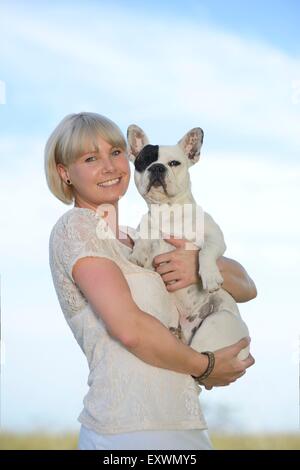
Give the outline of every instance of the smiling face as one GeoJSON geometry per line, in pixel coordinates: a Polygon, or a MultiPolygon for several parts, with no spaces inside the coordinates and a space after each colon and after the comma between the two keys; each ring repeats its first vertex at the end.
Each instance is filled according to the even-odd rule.
{"type": "Polygon", "coordinates": [[[118,201],[126,192],[128,187],[130,176],[130,171],[129,164],[125,150],[120,147],[115,147],[104,140],[101,136],[97,136],[96,145],[91,144],[86,146],[86,150],[75,161],[67,166],[58,165],[58,170],[64,181],[70,180],[72,184],[76,206],[92,208],[97,209],[99,205],[106,203],[116,205],[118,201]]]}

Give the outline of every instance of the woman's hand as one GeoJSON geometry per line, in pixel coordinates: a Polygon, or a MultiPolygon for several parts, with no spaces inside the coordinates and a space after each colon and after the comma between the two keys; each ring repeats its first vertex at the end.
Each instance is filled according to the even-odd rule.
{"type": "Polygon", "coordinates": [[[239,378],[245,374],[247,368],[251,366],[256,362],[250,353],[246,360],[239,360],[238,357],[239,352],[250,344],[250,338],[243,338],[243,339],[231,346],[215,351],[215,365],[213,370],[209,377],[203,381],[205,388],[209,390],[216,386],[225,386],[236,381],[239,378]]]}
{"type": "Polygon", "coordinates": [[[155,269],[161,276],[169,292],[173,292],[177,290],[199,282],[199,277],[198,273],[199,269],[199,248],[191,243],[187,243],[185,239],[179,239],[171,238],[164,240],[177,248],[172,251],[158,255],[153,260],[153,265],[155,269]]]}
{"type": "MultiPolygon", "coordinates": [[[[199,248],[195,245],[183,239],[168,238],[164,240],[176,248],[175,250],[165,253],[159,255],[154,258],[153,263],[155,269],[161,276],[169,292],[173,292],[177,290],[199,282],[199,248]]],[[[255,298],[257,294],[256,287],[253,281],[242,266],[237,262],[228,258],[222,257],[217,260],[218,267],[224,280],[222,287],[230,293],[237,302],[245,302],[255,298]]]]}

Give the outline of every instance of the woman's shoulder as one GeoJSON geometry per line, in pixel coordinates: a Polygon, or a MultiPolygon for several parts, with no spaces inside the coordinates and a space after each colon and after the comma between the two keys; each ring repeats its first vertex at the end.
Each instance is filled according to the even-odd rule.
{"type": "Polygon", "coordinates": [[[58,220],[56,224],[57,225],[65,225],[81,223],[91,223],[93,220],[94,224],[99,217],[97,213],[91,209],[87,208],[85,208],[73,207],[62,215],[58,220]]]}
{"type": "Polygon", "coordinates": [[[111,253],[117,250],[116,243],[116,239],[114,234],[106,222],[97,212],[87,208],[79,208],[75,207],[62,215],[58,220],[52,230],[50,237],[50,249],[67,251],[70,250],[74,251],[85,248],[89,252],[95,251],[111,253]]]}
{"type": "Polygon", "coordinates": [[[97,229],[98,221],[96,217],[96,213],[89,209],[81,208],[72,208],[61,216],[57,221],[52,229],[49,240],[49,251],[57,253],[71,250],[76,251],[79,247],[87,244],[88,243],[99,244],[99,229],[97,229]]]}
{"type": "Polygon", "coordinates": [[[68,237],[68,235],[75,234],[76,232],[83,233],[85,228],[89,229],[92,227],[97,225],[97,214],[90,209],[73,207],[73,208],[64,213],[57,221],[54,226],[51,233],[51,237],[57,235],[62,236],[63,234],[68,237]]]}

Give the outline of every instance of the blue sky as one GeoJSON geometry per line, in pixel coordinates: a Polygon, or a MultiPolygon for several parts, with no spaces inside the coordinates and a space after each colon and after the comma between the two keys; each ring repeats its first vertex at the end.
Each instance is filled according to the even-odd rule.
{"type": "MultiPolygon", "coordinates": [[[[1,378],[1,424],[5,429],[77,429],[76,420],[86,388],[87,367],[83,356],[65,323],[54,292],[48,266],[48,240],[51,229],[59,216],[69,208],[52,198],[46,186],[43,170],[43,149],[48,135],[64,115],[85,110],[96,111],[116,121],[125,134],[128,124],[135,123],[143,127],[153,143],[174,144],[192,127],[201,126],[205,133],[202,159],[191,169],[192,189],[197,200],[223,228],[228,249],[227,254],[241,262],[257,282],[259,297],[239,307],[252,335],[252,347],[257,363],[242,380],[234,386],[202,394],[211,423],[241,431],[267,431],[298,430],[299,404],[298,375],[299,353],[299,307],[297,303],[300,223],[297,216],[299,200],[300,102],[299,1],[236,2],[207,1],[143,2],[92,1],[78,2],[6,2],[0,3],[0,81],[5,82],[6,100],[0,107],[0,154],[2,337],[5,348],[1,378]],[[231,418],[220,422],[226,408],[231,418]]],[[[125,199],[121,201],[121,223],[136,226],[145,209],[132,181],[125,199]]]]}
{"type": "MultiPolygon", "coordinates": [[[[226,2],[219,0],[215,0],[197,1],[193,0],[181,1],[163,1],[143,2],[142,8],[143,14],[154,14],[168,18],[179,19],[189,23],[208,24],[221,29],[234,32],[243,37],[251,40],[266,41],[275,45],[280,49],[287,51],[295,55],[299,55],[299,27],[300,5],[297,0],[265,0],[263,3],[257,0],[251,1],[230,0],[226,2]]],[[[126,8],[135,9],[140,12],[141,6],[139,1],[126,1],[126,8]]],[[[120,1],[115,3],[121,6],[125,3],[120,1]]]]}

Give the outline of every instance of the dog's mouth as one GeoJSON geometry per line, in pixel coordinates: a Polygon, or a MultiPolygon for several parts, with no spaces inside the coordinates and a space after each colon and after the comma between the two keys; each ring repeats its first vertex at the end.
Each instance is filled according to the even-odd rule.
{"type": "Polygon", "coordinates": [[[152,187],[157,188],[161,186],[163,189],[164,193],[168,196],[169,196],[167,190],[166,184],[163,177],[156,176],[156,177],[150,179],[147,189],[147,192],[149,192],[152,187]]]}

